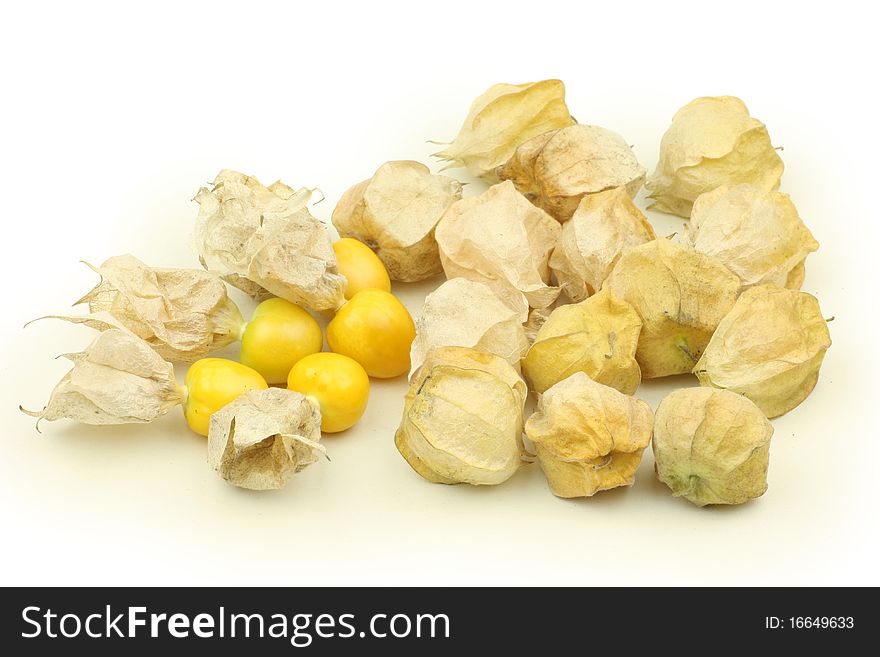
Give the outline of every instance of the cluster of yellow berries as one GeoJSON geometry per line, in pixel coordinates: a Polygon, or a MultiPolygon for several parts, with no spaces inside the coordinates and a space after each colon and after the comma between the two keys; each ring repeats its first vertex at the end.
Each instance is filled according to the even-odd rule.
{"type": "Polygon", "coordinates": [[[410,367],[410,347],[415,335],[415,325],[407,309],[391,292],[390,279],[383,263],[368,246],[354,239],[344,237],[333,244],[340,272],[347,280],[344,303],[327,326],[326,335],[331,352],[322,352],[324,341],[320,325],[305,309],[283,299],[273,297],[259,304],[241,335],[240,363],[222,358],[203,358],[191,366],[185,380],[187,395],[184,412],[188,425],[198,434],[208,435],[210,415],[249,390],[268,388],[270,384],[286,384],[289,389],[302,393],[321,408],[323,432],[341,432],[353,426],[365,412],[369,394],[369,377],[392,378],[405,373],[410,367]]]}

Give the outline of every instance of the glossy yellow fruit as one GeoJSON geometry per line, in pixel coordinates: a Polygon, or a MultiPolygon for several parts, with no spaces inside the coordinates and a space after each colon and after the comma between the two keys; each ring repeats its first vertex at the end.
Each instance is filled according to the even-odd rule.
{"type": "Polygon", "coordinates": [[[233,401],[248,390],[269,388],[266,382],[258,372],[238,362],[219,358],[203,358],[192,364],[185,378],[185,385],[187,393],[183,408],[186,421],[192,430],[204,436],[208,435],[210,416],[227,404],[233,401]]]}
{"type": "Polygon", "coordinates": [[[305,356],[322,351],[323,345],[323,337],[321,329],[316,320],[304,309],[284,299],[273,298],[264,301],[257,306],[242,335],[240,357],[241,363],[250,367],[258,372],[271,384],[285,383],[289,372],[295,363],[305,356]]]}
{"type": "Polygon", "coordinates": [[[347,282],[344,291],[345,298],[350,299],[359,291],[373,288],[391,292],[391,283],[388,273],[383,263],[373,251],[365,244],[353,238],[342,238],[334,243],[333,247],[338,263],[339,272],[346,278],[347,282]]]}
{"type": "Polygon", "coordinates": [[[327,327],[327,340],[332,351],[349,356],[361,364],[369,375],[378,378],[392,378],[407,372],[410,366],[410,348],[415,336],[414,322],[406,308],[395,296],[383,290],[367,289],[357,293],[340,309],[327,327]]]}
{"type": "Polygon", "coordinates": [[[369,379],[363,367],[349,357],[329,352],[323,352],[304,357],[291,369],[288,379],[288,388],[300,393],[313,400],[320,406],[322,417],[321,431],[329,433],[344,431],[354,425],[361,417],[366,409],[369,393],[369,379]]]}

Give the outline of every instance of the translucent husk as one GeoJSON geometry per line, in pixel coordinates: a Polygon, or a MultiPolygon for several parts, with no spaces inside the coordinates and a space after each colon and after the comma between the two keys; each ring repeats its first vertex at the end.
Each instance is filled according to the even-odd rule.
{"type": "MultiPolygon", "coordinates": [[[[106,425],[150,422],[167,413],[169,409],[184,402],[187,392],[176,381],[172,364],[162,359],[150,345],[124,328],[112,327],[99,334],[84,352],[63,355],[73,363],[73,367],[55,387],[45,408],[39,412],[22,410],[29,415],[48,421],[68,419],[87,424],[106,425]]],[[[104,320],[111,325],[115,321],[107,315],[104,320]]]]}
{"type": "Polygon", "coordinates": [[[561,222],[567,221],[585,196],[620,187],[633,198],[644,183],[646,171],[638,162],[631,148],[620,135],[601,127],[586,125],[574,125],[537,136],[519,146],[510,160],[497,171],[500,180],[511,180],[526,197],[561,222]]]}
{"type": "Polygon", "coordinates": [[[271,294],[316,311],[337,309],[344,301],[343,291],[346,279],[338,273],[337,263],[326,227],[311,215],[306,206],[312,192],[304,188],[296,191],[279,181],[266,188],[254,178],[225,169],[218,174],[211,188],[201,188],[195,198],[200,205],[194,237],[201,262],[205,268],[219,272],[226,281],[259,300],[271,294]]]}
{"type": "Polygon", "coordinates": [[[395,443],[402,456],[419,475],[433,483],[487,485],[500,484],[512,476],[521,465],[523,454],[522,436],[524,403],[527,392],[525,384],[510,364],[499,356],[463,347],[441,347],[431,351],[413,379],[406,395],[402,420],[395,436],[395,443]]]}
{"type": "Polygon", "coordinates": [[[798,289],[803,281],[805,260],[808,254],[818,249],[819,245],[801,219],[789,196],[775,191],[766,191],[748,184],[741,184],[733,187],[723,186],[699,196],[695,202],[688,228],[688,239],[697,251],[715,257],[741,278],[745,287],[767,283],[798,289]]]}
{"type": "Polygon", "coordinates": [[[320,441],[321,414],[318,408],[299,393],[277,387],[247,392],[212,415],[208,437],[208,463],[223,479],[238,487],[255,490],[281,489],[294,475],[327,453],[320,441]]]}
{"type": "Polygon", "coordinates": [[[691,372],[720,321],[734,305],[740,285],[740,279],[715,259],[697,252],[692,247],[675,243],[667,239],[658,239],[635,248],[622,255],[603,285],[633,306],[643,322],[636,355],[644,379],[691,372]]]}
{"type": "Polygon", "coordinates": [[[414,161],[391,161],[382,165],[371,178],[355,185],[345,192],[333,212],[332,221],[341,237],[353,237],[369,245],[384,263],[392,280],[409,282],[422,280],[443,272],[433,231],[445,210],[462,195],[462,184],[452,178],[432,174],[426,166],[414,161]]]}
{"type": "Polygon", "coordinates": [[[101,276],[101,282],[74,305],[88,304],[90,314],[83,316],[51,316],[102,331],[112,327],[101,316],[107,314],[153,347],[162,358],[173,361],[192,362],[237,340],[245,323],[239,309],[228,296],[225,284],[213,273],[195,269],[166,269],[150,268],[130,254],[108,259],[101,267],[88,266],[101,276]]]}
{"type": "Polygon", "coordinates": [[[765,191],[777,189],[784,167],[782,160],[772,145],[765,125],[750,116],[747,107],[740,99],[730,96],[696,98],[677,112],[661,141],[659,162],[654,172],[648,179],[646,185],[654,209],[686,217],[691,216],[692,204],[699,195],[721,186],[749,183],[765,191]]]}
{"type": "Polygon", "coordinates": [[[739,504],[760,496],[766,491],[770,441],[774,429],[761,410],[745,397],[730,392],[705,388],[687,388],[674,391],[661,402],[655,415],[653,445],[657,477],[670,488],[675,496],[680,496],[699,506],[714,504],[739,504]]]}
{"type": "Polygon", "coordinates": [[[594,381],[582,372],[578,372],[554,385],[540,396],[535,413],[526,422],[525,433],[535,446],[538,459],[554,494],[560,497],[589,497],[599,491],[633,484],[635,473],[652,435],[653,417],[649,404],[594,381]]]}
{"type": "Polygon", "coordinates": [[[577,372],[582,372],[597,381],[627,394],[633,394],[639,385],[641,378],[639,366],[635,358],[642,322],[635,310],[630,304],[620,299],[609,290],[604,290],[581,303],[560,306],[554,310],[538,332],[536,338],[522,362],[522,371],[532,390],[540,393],[577,372]]]}
{"type": "Polygon", "coordinates": [[[569,221],[563,225],[559,240],[550,258],[549,265],[561,289],[572,301],[579,302],[596,292],[610,273],[617,261],[624,252],[657,238],[654,231],[642,212],[635,205],[624,188],[616,188],[584,197],[569,221]]]}
{"type": "Polygon", "coordinates": [[[456,201],[446,212],[437,226],[435,234],[443,267],[448,278],[462,277],[484,283],[493,289],[502,300],[514,309],[521,308],[523,295],[531,308],[544,308],[552,304],[560,290],[550,284],[549,257],[557,241],[561,229],[559,224],[545,212],[533,205],[517,191],[511,182],[507,181],[491,187],[481,195],[456,201]]]}
{"type": "Polygon", "coordinates": [[[761,285],[746,290],[721,322],[694,370],[702,385],[726,389],[749,398],[770,418],[782,415],[800,404],[815,387],[825,353],[831,344],[830,334],[816,298],[806,293],[770,285],[761,285]]]}
{"type": "Polygon", "coordinates": [[[562,81],[552,79],[517,85],[507,84],[497,84],[492,86],[472,103],[468,114],[455,140],[435,156],[451,162],[451,166],[465,166],[473,175],[492,183],[497,182],[496,168],[508,161],[518,146],[529,139],[543,133],[575,123],[565,103],[565,89],[562,81]]]}
{"type": "Polygon", "coordinates": [[[416,372],[431,349],[446,346],[463,346],[498,355],[519,370],[521,359],[529,347],[523,326],[526,308],[518,313],[502,302],[488,286],[465,278],[454,278],[445,282],[425,298],[422,315],[416,320],[416,337],[411,348],[411,375],[416,372]]]}

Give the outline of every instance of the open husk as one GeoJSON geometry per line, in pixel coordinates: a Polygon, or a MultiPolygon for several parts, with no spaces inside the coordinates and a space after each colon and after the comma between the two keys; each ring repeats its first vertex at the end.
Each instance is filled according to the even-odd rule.
{"type": "Polygon", "coordinates": [[[654,209],[686,217],[691,215],[692,204],[699,195],[723,185],[733,186],[742,183],[749,183],[765,191],[777,189],[784,167],[782,160],[772,145],[765,125],[750,116],[747,107],[740,99],[730,96],[697,98],[678,111],[661,141],[659,162],[654,172],[648,179],[646,185],[654,209]]]}
{"type": "Polygon", "coordinates": [[[462,184],[448,176],[433,175],[427,167],[415,161],[391,161],[382,165],[371,178],[355,185],[345,192],[333,212],[332,221],[341,237],[352,237],[370,246],[384,263],[392,280],[407,282],[419,281],[443,272],[433,230],[445,210],[462,195],[462,184]]]}
{"type": "Polygon", "coordinates": [[[829,330],[816,298],[809,294],[771,285],[761,285],[746,290],[718,326],[694,370],[702,385],[726,389],[748,397],[770,418],[782,415],[800,404],[815,387],[824,356],[831,343],[829,330]]]}
{"type": "Polygon", "coordinates": [[[495,485],[504,482],[516,472],[522,463],[523,451],[522,439],[524,402],[527,392],[525,384],[511,365],[499,356],[463,347],[441,347],[431,351],[413,379],[406,395],[402,420],[395,436],[395,443],[402,456],[419,475],[431,482],[449,484],[495,485]]]}
{"type": "Polygon", "coordinates": [[[642,212],[637,208],[624,188],[615,188],[584,197],[569,221],[563,225],[559,240],[550,258],[549,265],[562,291],[574,302],[582,301],[599,290],[619,258],[624,252],[657,238],[654,231],[642,212]]]}
{"type": "Polygon", "coordinates": [[[603,285],[633,306],[643,322],[636,355],[644,379],[691,372],[720,321],[734,305],[740,285],[739,278],[718,261],[695,251],[692,247],[675,243],[667,239],[658,239],[637,247],[622,255],[603,285]]]}
{"type": "Polygon", "coordinates": [[[515,310],[521,307],[523,295],[531,308],[544,308],[552,304],[559,293],[559,289],[550,283],[549,257],[556,244],[561,229],[559,224],[544,211],[534,206],[508,181],[493,186],[479,196],[460,200],[450,206],[437,226],[435,234],[443,267],[448,278],[462,277],[484,283],[493,289],[502,300],[515,310]]]}
{"type": "Polygon", "coordinates": [[[801,219],[789,196],[775,191],[766,191],[748,184],[742,184],[731,187],[723,186],[699,196],[695,202],[688,228],[688,239],[696,250],[716,258],[741,278],[745,287],[767,283],[799,290],[805,276],[804,262],[808,254],[817,250],[819,245],[801,219]]]}
{"type": "Polygon", "coordinates": [[[311,403],[301,393],[279,388],[270,388],[261,390],[250,390],[211,415],[208,439],[208,463],[223,479],[238,487],[254,490],[269,490],[283,488],[293,476],[325,454],[326,450],[321,443],[321,415],[316,405],[311,403]]]}
{"type": "Polygon", "coordinates": [[[568,221],[584,196],[620,187],[633,198],[644,183],[646,171],[638,162],[631,148],[621,136],[604,128],[588,125],[574,125],[539,135],[520,145],[510,160],[497,171],[500,180],[511,180],[528,199],[561,222],[568,221]]]}
{"type": "Polygon", "coordinates": [[[492,183],[497,181],[496,168],[509,160],[518,146],[529,139],[545,132],[570,125],[574,123],[565,102],[565,89],[562,81],[552,79],[524,84],[495,84],[474,101],[455,140],[435,156],[451,162],[451,166],[464,166],[475,176],[492,183]]]}
{"type": "Polygon", "coordinates": [[[522,371],[532,390],[541,393],[576,372],[582,372],[598,382],[616,389],[625,394],[633,394],[639,385],[641,378],[639,366],[635,358],[642,322],[635,310],[630,304],[620,299],[611,290],[604,290],[583,302],[556,307],[539,331],[522,362],[522,371]]]}
{"type": "Polygon", "coordinates": [[[411,348],[411,374],[416,372],[431,349],[446,346],[458,346],[467,347],[495,354],[503,358],[519,370],[521,359],[529,347],[523,326],[526,307],[519,313],[502,302],[488,286],[465,278],[454,278],[445,282],[425,298],[422,314],[416,321],[416,336],[411,348]]]}
{"type": "Polygon", "coordinates": [[[686,388],[673,391],[660,403],[655,416],[653,447],[657,477],[677,496],[683,497],[697,506],[713,504],[739,504],[760,496],[766,491],[770,441],[774,429],[759,408],[745,397],[726,391],[703,388],[686,388]]]}
{"type": "Polygon", "coordinates": [[[554,495],[566,498],[591,496],[599,491],[632,484],[644,450],[652,439],[653,417],[649,404],[594,381],[582,372],[578,372],[554,385],[541,395],[535,411],[526,422],[525,433],[535,446],[538,459],[554,495]]]}
{"type": "Polygon", "coordinates": [[[210,188],[201,188],[195,198],[200,205],[194,237],[201,262],[205,268],[219,273],[230,283],[259,300],[271,294],[316,311],[337,309],[344,301],[345,278],[340,275],[328,232],[323,224],[313,217],[306,207],[311,195],[310,190],[302,189],[296,191],[279,181],[266,188],[254,178],[233,171],[225,170],[219,173],[210,188]]]}

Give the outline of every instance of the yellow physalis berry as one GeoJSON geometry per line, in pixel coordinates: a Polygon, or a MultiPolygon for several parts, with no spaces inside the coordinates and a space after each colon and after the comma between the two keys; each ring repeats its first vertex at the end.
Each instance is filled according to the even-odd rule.
{"type": "Polygon", "coordinates": [[[266,381],[258,372],[238,362],[219,358],[203,358],[192,364],[185,378],[186,398],[183,408],[186,421],[192,430],[204,436],[208,435],[210,419],[211,415],[249,390],[269,388],[266,381]]]}
{"type": "Polygon", "coordinates": [[[316,403],[320,408],[322,418],[321,431],[329,433],[344,431],[354,425],[361,417],[365,411],[369,395],[369,379],[364,368],[351,358],[337,353],[323,352],[306,356],[293,366],[288,377],[288,388],[302,394],[316,403]]]}
{"type": "Polygon", "coordinates": [[[391,288],[390,278],[384,264],[375,253],[365,243],[353,238],[341,238],[332,245],[337,259],[339,272],[345,277],[347,282],[344,291],[345,299],[350,299],[358,292],[365,289],[375,288],[390,292],[391,288]]]}

